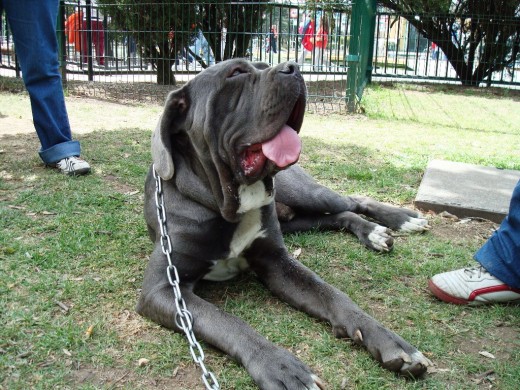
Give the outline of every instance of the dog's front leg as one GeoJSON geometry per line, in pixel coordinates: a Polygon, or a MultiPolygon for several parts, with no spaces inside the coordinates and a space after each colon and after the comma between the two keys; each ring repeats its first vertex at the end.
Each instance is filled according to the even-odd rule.
{"type": "Polygon", "coordinates": [[[313,316],[331,323],[335,335],[339,338],[350,338],[358,344],[363,345],[382,366],[390,370],[408,376],[417,377],[423,374],[431,363],[422,353],[395,333],[390,331],[362,310],[344,293],[325,282],[314,273],[300,263],[289,256],[283,244],[278,243],[278,249],[273,249],[273,243],[267,239],[256,241],[249,252],[253,255],[248,259],[251,267],[272,292],[293,306],[313,316]]]}
{"type": "MultiPolygon", "coordinates": [[[[286,350],[275,345],[253,330],[250,326],[240,319],[223,311],[214,305],[196,295],[193,291],[193,284],[184,284],[181,279],[180,289],[188,309],[194,317],[193,330],[196,337],[209,343],[221,350],[235,359],[245,367],[260,389],[266,390],[299,389],[321,390],[323,386],[319,378],[304,364],[286,350]]],[[[180,331],[175,322],[176,309],[174,301],[175,297],[166,274],[166,268],[167,262],[158,246],[152,255],[146,271],[142,291],[137,306],[138,313],[170,329],[180,331]]]]}

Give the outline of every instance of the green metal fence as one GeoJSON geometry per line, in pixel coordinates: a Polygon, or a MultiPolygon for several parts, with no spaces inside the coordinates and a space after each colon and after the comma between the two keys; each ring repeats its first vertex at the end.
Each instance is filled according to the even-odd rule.
{"type": "MultiPolygon", "coordinates": [[[[103,98],[153,100],[161,101],[169,90],[187,81],[212,63],[234,57],[244,57],[273,65],[285,61],[297,61],[308,85],[309,105],[311,110],[343,110],[354,107],[361,95],[366,76],[368,56],[365,52],[368,48],[365,34],[375,7],[366,7],[371,1],[329,3],[292,1],[276,2],[254,1],[227,2],[183,0],[179,2],[163,1],[147,2],[99,0],[95,1],[61,1],[58,35],[62,50],[61,56],[64,82],[70,91],[103,98]],[[355,33],[354,46],[357,54],[351,55],[351,33],[355,33]],[[314,41],[310,48],[304,46],[305,39],[314,41]],[[317,43],[323,35],[327,35],[324,44],[317,43]],[[308,28],[311,21],[314,28],[308,28]]],[[[18,75],[14,53],[7,28],[3,28],[1,68],[14,71],[10,74],[0,70],[1,75],[18,75]]]]}
{"type": "MultiPolygon", "coordinates": [[[[73,93],[118,100],[163,101],[169,90],[187,81],[207,66],[232,57],[244,57],[273,65],[285,61],[298,62],[307,84],[310,110],[355,111],[369,79],[402,79],[465,83],[460,74],[471,72],[476,75],[486,62],[496,61],[487,54],[503,49],[499,65],[474,85],[497,85],[518,87],[520,83],[520,31],[517,17],[489,19],[481,15],[405,15],[378,8],[376,0],[364,0],[328,2],[295,0],[279,0],[275,2],[260,0],[235,1],[195,0],[137,2],[133,0],[61,0],[58,27],[64,84],[73,93]],[[487,36],[494,32],[507,32],[494,39],[474,43],[474,36],[487,36]],[[420,27],[435,22],[442,31],[428,35],[420,27]],[[324,30],[327,36],[325,45],[317,43],[324,30]],[[458,53],[458,57],[448,56],[449,51],[458,53]],[[314,42],[306,48],[305,40],[314,42]],[[312,20],[314,28],[306,29],[312,20]]],[[[0,27],[0,75],[19,79],[20,75],[8,26],[4,17],[0,27]]]]}
{"type": "Polygon", "coordinates": [[[378,79],[407,80],[453,83],[476,86],[498,86],[516,88],[520,85],[520,15],[504,14],[491,16],[483,14],[448,14],[432,13],[419,15],[400,13],[389,10],[381,9],[377,11],[374,43],[372,76],[378,79]]]}

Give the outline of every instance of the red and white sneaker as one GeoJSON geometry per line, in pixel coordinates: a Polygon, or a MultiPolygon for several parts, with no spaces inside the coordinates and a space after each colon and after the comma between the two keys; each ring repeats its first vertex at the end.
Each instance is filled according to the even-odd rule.
{"type": "Polygon", "coordinates": [[[516,301],[520,302],[520,289],[513,288],[505,284],[489,273],[481,266],[475,266],[475,267],[456,270],[435,275],[430,279],[428,283],[430,291],[438,298],[443,301],[450,303],[464,305],[476,305],[511,302],[516,301]]]}

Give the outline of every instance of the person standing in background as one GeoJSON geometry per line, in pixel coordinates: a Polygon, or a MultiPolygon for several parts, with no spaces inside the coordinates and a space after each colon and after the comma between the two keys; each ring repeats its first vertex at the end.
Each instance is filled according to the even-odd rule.
{"type": "Polygon", "coordinates": [[[59,0],[0,0],[0,16],[4,10],[11,30],[17,57],[21,67],[23,80],[30,97],[34,125],[41,144],[40,157],[47,166],[54,167],[68,175],[80,175],[90,172],[90,165],[84,160],[79,157],[81,153],[79,141],[72,140],[71,131],[63,91],[61,75],[59,71],[58,46],[56,29],[59,0]]]}
{"type": "Polygon", "coordinates": [[[301,43],[301,52],[299,57],[297,63],[304,66],[305,62],[306,52],[313,52],[314,48],[314,40],[315,26],[314,17],[310,16],[309,20],[304,26],[302,31],[303,37],[301,43]]]}
{"type": "Polygon", "coordinates": [[[276,25],[272,25],[271,28],[269,35],[269,44],[268,51],[270,51],[274,53],[277,53],[277,45],[278,33],[276,25]]]}
{"type": "Polygon", "coordinates": [[[329,24],[327,16],[324,13],[320,19],[320,23],[315,37],[315,41],[314,45],[316,49],[315,54],[315,62],[317,70],[324,70],[323,66],[327,67],[328,61],[328,56],[325,49],[326,49],[328,43],[329,29],[329,24]]]}

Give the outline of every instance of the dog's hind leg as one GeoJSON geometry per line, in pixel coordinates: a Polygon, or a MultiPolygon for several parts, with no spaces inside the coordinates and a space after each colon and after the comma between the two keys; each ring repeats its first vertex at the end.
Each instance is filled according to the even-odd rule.
{"type": "MultiPolygon", "coordinates": [[[[314,228],[324,229],[346,229],[352,231],[366,245],[370,248],[378,250],[370,242],[368,234],[373,233],[377,235],[381,233],[388,234],[383,227],[354,217],[353,214],[362,214],[393,230],[408,232],[423,232],[429,228],[427,221],[418,213],[409,209],[387,205],[366,197],[354,196],[345,197],[318,183],[299,166],[294,166],[275,175],[276,185],[277,212],[280,208],[279,203],[292,210],[291,218],[280,218],[283,232],[302,231],[314,228]]],[[[391,247],[389,241],[386,246],[391,247]]],[[[378,237],[377,242],[382,241],[378,237]]]]}
{"type": "Polygon", "coordinates": [[[358,205],[357,208],[359,212],[377,221],[393,230],[410,233],[421,233],[429,229],[428,221],[417,212],[406,208],[397,207],[381,203],[367,197],[357,196],[351,196],[350,199],[358,205]]]}
{"type": "Polygon", "coordinates": [[[275,177],[275,197],[276,201],[289,207],[297,213],[310,214],[335,214],[346,211],[358,213],[359,204],[349,198],[344,197],[328,188],[319,184],[305,171],[299,165],[294,165],[287,169],[278,173],[275,177]]]}

